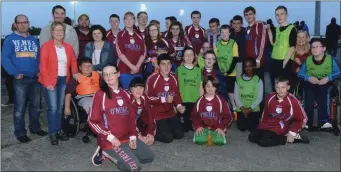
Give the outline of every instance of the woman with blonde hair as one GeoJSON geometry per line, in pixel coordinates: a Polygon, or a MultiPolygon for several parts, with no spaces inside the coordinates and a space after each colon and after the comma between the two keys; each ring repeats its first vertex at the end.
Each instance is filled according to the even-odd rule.
{"type": "Polygon", "coordinates": [[[297,74],[300,69],[302,64],[304,63],[307,58],[307,57],[311,55],[311,52],[309,43],[310,39],[307,31],[305,30],[298,30],[297,33],[296,45],[295,49],[294,56],[292,64],[292,75],[290,92],[293,93],[296,88],[296,92],[300,90],[297,87],[299,81],[298,78],[297,74]]]}
{"type": "Polygon", "coordinates": [[[61,121],[63,109],[64,102],[64,98],[66,85],[70,79],[71,75],[77,80],[78,74],[77,63],[75,53],[71,45],[65,42],[64,43],[65,30],[65,26],[62,22],[54,21],[51,25],[51,33],[52,39],[42,45],[40,53],[40,71],[39,82],[43,85],[43,89],[45,97],[48,107],[47,115],[48,125],[48,131],[50,136],[50,140],[52,145],[57,145],[59,140],[65,141],[68,140],[68,136],[61,132],[61,121]]]}
{"type": "Polygon", "coordinates": [[[306,30],[298,30],[297,35],[296,45],[294,58],[294,62],[292,65],[293,72],[296,73],[299,71],[301,65],[303,64],[307,57],[311,55],[310,47],[309,42],[310,39],[308,34],[306,30]]]}

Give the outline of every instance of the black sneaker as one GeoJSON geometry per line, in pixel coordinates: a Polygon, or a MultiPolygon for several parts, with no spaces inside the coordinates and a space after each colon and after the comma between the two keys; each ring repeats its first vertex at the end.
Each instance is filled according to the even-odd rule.
{"type": "Polygon", "coordinates": [[[309,144],[310,142],[308,138],[300,135],[301,134],[296,134],[295,138],[294,139],[294,143],[300,143],[309,144]]]}
{"type": "Polygon", "coordinates": [[[48,133],[47,132],[40,129],[41,130],[39,130],[35,132],[31,132],[32,134],[36,134],[40,136],[46,136],[48,133]]]}
{"type": "Polygon", "coordinates": [[[31,141],[31,139],[25,135],[23,136],[21,136],[17,138],[21,143],[26,143],[31,141]]]}
{"type": "Polygon", "coordinates": [[[56,137],[58,140],[65,141],[69,140],[69,137],[62,132],[58,132],[56,135],[56,137]]]}
{"type": "Polygon", "coordinates": [[[103,156],[101,148],[98,146],[92,158],[92,161],[93,165],[98,166],[102,165],[102,158],[103,160],[102,156],[103,156]]]}
{"type": "Polygon", "coordinates": [[[6,107],[9,106],[14,105],[14,102],[12,101],[8,101],[5,103],[1,104],[2,107],[6,107]]]}
{"type": "Polygon", "coordinates": [[[57,136],[56,134],[51,134],[50,136],[50,140],[52,145],[58,145],[58,141],[57,136]]]}
{"type": "Polygon", "coordinates": [[[310,132],[314,132],[319,131],[320,128],[316,126],[308,126],[308,131],[310,132]]]}
{"type": "Polygon", "coordinates": [[[333,133],[335,136],[339,136],[340,134],[340,129],[338,125],[336,120],[334,120],[333,119],[332,124],[333,130],[332,128],[333,133]]]}

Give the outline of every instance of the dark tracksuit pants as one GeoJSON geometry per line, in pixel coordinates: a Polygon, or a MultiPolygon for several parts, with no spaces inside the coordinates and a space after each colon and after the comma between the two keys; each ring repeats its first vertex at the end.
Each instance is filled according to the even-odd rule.
{"type": "Polygon", "coordinates": [[[106,157],[112,160],[116,163],[118,169],[122,170],[123,171],[140,171],[141,169],[141,162],[142,164],[147,163],[149,163],[153,161],[155,156],[153,152],[148,146],[138,139],[137,138],[136,144],[136,148],[137,149],[133,150],[129,147],[129,142],[122,143],[120,147],[107,150],[104,150],[103,153],[106,157]]]}
{"type": "Polygon", "coordinates": [[[308,119],[308,123],[307,121],[308,126],[312,126],[313,125],[314,113],[314,102],[316,95],[317,97],[318,111],[318,117],[320,126],[329,121],[329,113],[330,95],[330,91],[331,87],[330,83],[328,83],[324,85],[318,85],[312,84],[308,81],[304,81],[303,85],[304,87],[304,107],[306,114],[307,112],[308,119]]]}
{"type": "Polygon", "coordinates": [[[181,121],[183,126],[183,131],[185,132],[189,132],[187,131],[193,130],[192,122],[191,117],[191,113],[193,108],[195,104],[196,103],[183,103],[183,106],[187,107],[186,108],[186,109],[183,115],[180,115],[182,119],[181,121]]]}
{"type": "Polygon", "coordinates": [[[176,115],[176,116],[164,119],[158,120],[156,122],[157,127],[156,131],[155,140],[166,143],[169,143],[173,141],[173,139],[179,139],[183,138],[184,135],[183,126],[180,121],[180,115],[176,115]]]}
{"type": "Polygon", "coordinates": [[[266,147],[281,145],[285,145],[287,140],[287,137],[282,135],[278,135],[274,132],[269,130],[262,130],[256,129],[255,131],[251,132],[248,138],[250,142],[257,143],[259,146],[266,147]]]}
{"type": "Polygon", "coordinates": [[[290,81],[292,81],[292,63],[290,59],[283,70],[283,60],[280,60],[270,59],[271,64],[270,69],[270,77],[272,85],[273,90],[275,91],[275,80],[276,78],[281,76],[284,77],[289,78],[290,81]]]}
{"type": "Polygon", "coordinates": [[[255,130],[258,126],[260,117],[261,116],[261,112],[252,112],[248,115],[247,119],[242,113],[243,112],[238,112],[237,125],[238,129],[242,131],[246,131],[247,130],[251,132],[255,130]]]}

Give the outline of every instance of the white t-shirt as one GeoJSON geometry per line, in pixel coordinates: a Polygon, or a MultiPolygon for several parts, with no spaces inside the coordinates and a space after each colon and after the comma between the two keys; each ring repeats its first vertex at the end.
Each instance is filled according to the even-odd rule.
{"type": "Polygon", "coordinates": [[[100,64],[100,59],[101,49],[95,49],[95,51],[93,53],[92,61],[93,65],[97,65],[100,64]]]}
{"type": "Polygon", "coordinates": [[[65,49],[62,45],[62,47],[54,46],[56,47],[56,51],[58,62],[58,76],[66,76],[67,74],[67,58],[65,49]]]}

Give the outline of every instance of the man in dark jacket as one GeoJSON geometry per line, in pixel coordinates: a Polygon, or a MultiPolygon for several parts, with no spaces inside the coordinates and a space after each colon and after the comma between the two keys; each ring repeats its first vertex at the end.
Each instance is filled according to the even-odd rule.
{"type": "Polygon", "coordinates": [[[334,57],[336,57],[337,49],[338,45],[338,41],[340,34],[341,29],[339,25],[337,24],[336,23],[336,18],[333,17],[331,20],[331,23],[327,26],[326,31],[326,35],[325,33],[327,44],[327,52],[334,57]]]}
{"type": "Polygon", "coordinates": [[[242,63],[244,56],[244,44],[245,40],[246,30],[243,26],[242,28],[243,22],[243,18],[239,15],[237,15],[233,17],[232,21],[233,29],[230,36],[230,39],[234,39],[237,43],[238,47],[239,59],[240,60],[237,64],[237,76],[240,76],[242,72],[242,63]]]}

